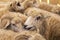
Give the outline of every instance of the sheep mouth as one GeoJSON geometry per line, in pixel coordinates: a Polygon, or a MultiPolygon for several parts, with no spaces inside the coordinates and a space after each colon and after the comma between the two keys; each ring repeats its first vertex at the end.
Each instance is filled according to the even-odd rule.
{"type": "Polygon", "coordinates": [[[31,31],[35,31],[36,29],[36,27],[34,26],[30,27],[28,26],[24,26],[23,29],[31,31]]]}

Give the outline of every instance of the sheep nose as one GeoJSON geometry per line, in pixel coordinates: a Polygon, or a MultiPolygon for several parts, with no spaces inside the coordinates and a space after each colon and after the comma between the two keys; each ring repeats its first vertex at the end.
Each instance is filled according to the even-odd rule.
{"type": "Polygon", "coordinates": [[[25,28],[29,25],[24,25],[24,29],[27,29],[25,28]]]}
{"type": "Polygon", "coordinates": [[[27,30],[33,29],[31,28],[33,27],[28,27],[28,25],[24,25],[24,29],[27,30]]]}

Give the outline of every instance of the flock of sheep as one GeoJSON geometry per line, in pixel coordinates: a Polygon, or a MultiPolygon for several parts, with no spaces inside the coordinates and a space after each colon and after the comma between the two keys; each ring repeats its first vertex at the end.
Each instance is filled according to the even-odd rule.
{"type": "Polygon", "coordinates": [[[48,4],[44,2],[40,2],[40,0],[16,0],[18,1],[13,1],[9,3],[1,3],[0,6],[0,40],[60,40],[60,7],[56,5],[50,4],[48,4]]]}

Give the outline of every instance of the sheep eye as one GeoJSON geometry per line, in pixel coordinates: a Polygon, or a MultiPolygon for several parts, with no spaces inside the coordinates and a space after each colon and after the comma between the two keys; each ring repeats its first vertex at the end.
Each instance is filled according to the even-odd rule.
{"type": "Polygon", "coordinates": [[[18,1],[17,6],[21,6],[19,2],[18,1]]]}
{"type": "Polygon", "coordinates": [[[13,24],[11,25],[15,26],[17,25],[13,24]]]}
{"type": "Polygon", "coordinates": [[[38,20],[42,17],[39,16],[35,18],[37,19],[35,20],[38,20]]]}

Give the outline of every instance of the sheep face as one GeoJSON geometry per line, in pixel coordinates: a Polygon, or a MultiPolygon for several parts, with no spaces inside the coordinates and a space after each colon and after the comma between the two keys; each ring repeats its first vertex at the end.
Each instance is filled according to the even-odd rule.
{"type": "MultiPolygon", "coordinates": [[[[39,28],[44,30],[44,28],[41,27],[43,26],[43,23],[45,24],[44,22],[46,18],[48,18],[48,16],[45,16],[49,14],[47,12],[43,12],[44,11],[37,8],[33,8],[33,11],[32,8],[29,8],[30,10],[27,10],[27,13],[26,14],[27,14],[27,16],[29,16],[28,19],[26,20],[25,25],[24,25],[25,29],[28,29],[28,30],[31,29],[31,30],[33,29],[34,30],[34,29],[37,30],[37,32],[39,32],[39,28]],[[45,15],[45,13],[47,14],[45,15]],[[43,14],[44,14],[44,15],[43,14]]],[[[41,32],[42,32],[42,31],[41,32]]]]}
{"type": "Polygon", "coordinates": [[[40,32],[44,32],[45,27],[44,29],[43,25],[45,24],[43,24],[45,19],[42,15],[38,15],[34,17],[30,16],[30,18],[29,16],[25,23],[24,26],[25,29],[28,30],[37,30],[38,33],[40,30],[40,32]],[[43,31],[41,31],[41,30],[42,30],[43,31]]]}
{"type": "Polygon", "coordinates": [[[0,28],[3,29],[12,30],[16,32],[17,32],[21,29],[19,28],[23,29],[21,28],[23,24],[19,19],[15,18],[10,20],[8,19],[3,19],[1,22],[0,28]],[[3,24],[3,22],[4,22],[4,23],[3,24]],[[3,25],[3,26],[2,27],[2,25],[3,25]]]}
{"type": "Polygon", "coordinates": [[[16,32],[20,31],[21,28],[22,30],[22,27],[23,23],[18,19],[19,20],[13,19],[12,19],[9,24],[10,25],[7,25],[6,29],[8,30],[12,30],[16,32]]]}
{"type": "Polygon", "coordinates": [[[18,30],[22,29],[22,25],[23,25],[27,17],[26,16],[19,13],[15,14],[14,12],[14,14],[10,13],[9,14],[3,15],[0,20],[0,28],[3,29],[9,29],[15,31],[20,31],[18,30]]]}
{"type": "Polygon", "coordinates": [[[8,10],[12,11],[21,12],[25,9],[21,6],[21,3],[17,1],[15,1],[10,4],[10,9],[8,10]]]}

